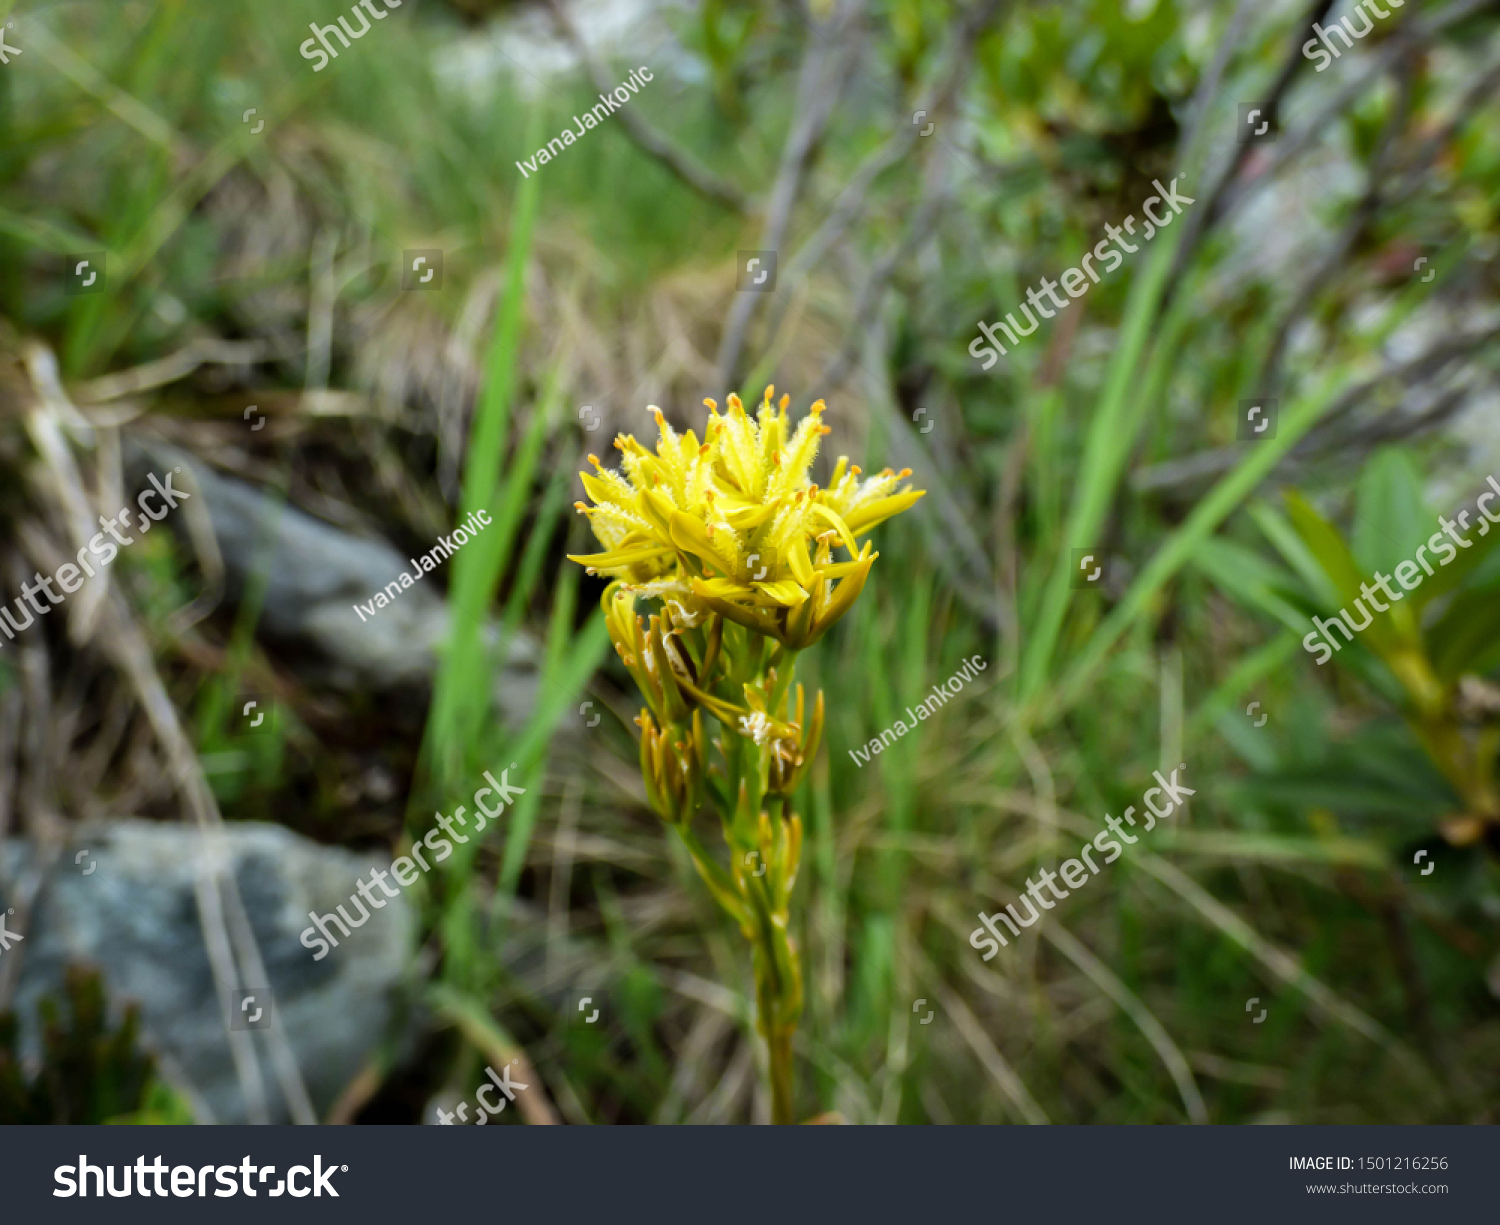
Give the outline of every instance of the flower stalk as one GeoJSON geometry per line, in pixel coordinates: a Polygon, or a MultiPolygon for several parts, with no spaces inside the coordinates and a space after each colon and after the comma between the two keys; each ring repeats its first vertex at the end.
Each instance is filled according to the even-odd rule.
{"type": "Polygon", "coordinates": [[[758,1030],[767,1045],[774,1122],[795,1121],[793,1040],[803,1005],[802,972],[789,912],[802,849],[802,823],[791,804],[818,750],[826,711],[821,691],[810,701],[795,677],[796,659],[846,613],[863,588],[878,553],[857,539],[924,495],[896,487],[910,471],[861,479],[861,470],[841,457],[827,489],[811,483],[808,474],[824,434],[822,400],[793,431],[787,417],[788,396],[773,407],[770,386],[755,420],[733,394],[722,417],[713,400],[702,444],[691,430],[680,436],[653,407],[660,435],[654,453],[626,434],[616,440],[623,472],[610,472],[590,455],[595,471],[581,476],[594,505],[578,503],[605,551],[570,559],[612,579],[601,600],[612,644],[647,702],[638,718],[642,775],[650,805],[679,837],[710,893],[751,944],[758,1030]],[[719,816],[729,862],[721,864],[700,841],[693,822],[707,808],[719,816]],[[658,609],[644,617],[635,610],[638,599],[654,600],[658,609]]]}

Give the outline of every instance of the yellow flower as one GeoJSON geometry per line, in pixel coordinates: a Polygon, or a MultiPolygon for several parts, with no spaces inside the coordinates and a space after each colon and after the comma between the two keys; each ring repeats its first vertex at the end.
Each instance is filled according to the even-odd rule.
{"type": "Polygon", "coordinates": [[[593,505],[578,503],[605,551],[570,558],[620,582],[621,593],[660,598],[674,606],[677,620],[688,625],[710,610],[797,649],[813,644],[846,611],[862,587],[877,554],[856,538],[915,503],[924,492],[896,488],[910,470],[860,480],[861,470],[841,457],[827,490],[809,482],[821,435],[831,432],[820,420],[825,404],[818,400],[794,431],[789,425],[787,395],[774,407],[769,386],[756,420],[751,418],[736,394],[728,397],[728,412],[721,417],[713,400],[702,444],[691,430],[680,436],[653,406],[660,436],[653,454],[628,434],[617,439],[624,474],[606,470],[593,455],[594,473],[580,474],[593,505]],[[844,548],[847,558],[835,561],[836,548],[844,548]]]}

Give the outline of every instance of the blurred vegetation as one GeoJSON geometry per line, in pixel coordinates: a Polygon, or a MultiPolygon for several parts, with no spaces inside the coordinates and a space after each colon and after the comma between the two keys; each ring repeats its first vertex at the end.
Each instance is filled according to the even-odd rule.
{"type": "MultiPolygon", "coordinates": [[[[430,1121],[434,1096],[468,1094],[485,1064],[526,1054],[547,1116],[575,1122],[764,1120],[748,958],[640,790],[628,676],[607,652],[596,583],[569,565],[579,464],[618,430],[649,433],[648,403],[687,425],[701,397],[775,382],[801,410],[821,396],[847,453],[911,468],[931,497],[884,533],[865,599],[801,664],[829,700],[823,751],[796,805],[808,824],[797,906],[808,999],[797,1048],[800,1113],[867,1122],[1495,1122],[1500,1092],[1500,813],[1495,804],[1500,562],[1478,547],[1320,669],[1299,647],[1311,614],[1329,616],[1376,566],[1387,569],[1500,469],[1495,386],[1500,244],[1500,33],[1492,4],[1414,1],[1321,75],[1297,50],[1328,7],[1131,0],[959,4],[926,0],[627,9],[658,41],[654,79],[627,107],[680,154],[751,201],[741,214],[612,119],[528,179],[514,168],[592,101],[598,83],[497,40],[494,20],[553,30],[545,7],[407,2],[319,74],[297,52],[310,11],[279,1],[209,9],[180,0],[11,6],[24,55],[0,71],[0,318],[7,405],[38,395],[25,341],[48,345],[69,388],[213,341],[253,342],[255,356],[208,361],[84,413],[103,447],[123,432],[164,437],[341,525],[417,550],[480,506],[497,521],[447,567],[451,632],[425,709],[301,686],[295,659],[259,633],[255,592],[184,630],[171,617],[206,585],[191,547],[160,535],[120,560],[124,591],[228,819],[278,820],[317,840],[397,853],[491,769],[512,764],[528,792],[493,837],[464,846],[423,884],[422,986],[433,1028],[414,1059],[390,1054],[357,1102],[367,1121],[430,1121]],[[986,965],[966,941],[976,922],[1140,793],[1152,771],[1187,763],[1190,808],[986,965]],[[985,374],[965,351],[977,329],[1068,266],[1175,174],[1195,201],[1175,223],[985,374]],[[524,728],[506,727],[490,708],[491,620],[536,644],[540,699],[524,728]],[[936,717],[862,768],[850,756],[975,653],[993,665],[936,717]],[[285,695],[275,734],[251,744],[224,717],[245,682],[285,695]],[[777,293],[735,294],[737,251],[778,250],[777,293]],[[401,293],[401,251],[442,248],[443,290],[401,293]],[[108,293],[68,295],[64,257],[106,251],[108,293]],[[1240,399],[1278,397],[1275,437],[1236,442],[1240,399]],[[1237,143],[1240,104],[1278,117],[1276,143],[1237,143]],[[1103,592],[1071,587],[1077,548],[1112,559],[1103,592]],[[400,782],[388,795],[360,784],[374,766],[400,782]],[[581,996],[605,1002],[600,1025],[578,1017],[581,996]],[[607,717],[590,729],[577,712],[587,696],[607,717]],[[275,428],[246,432],[251,403],[275,428]]],[[[145,753],[118,752],[105,775],[55,778],[55,810],[175,817],[145,753]]],[[[44,505],[28,478],[45,460],[17,411],[0,428],[7,551],[44,505]]],[[[110,661],[49,626],[50,683],[109,691],[110,661]]],[[[637,62],[603,43],[593,53],[612,83],[637,62]]],[[[93,716],[67,724],[70,753],[103,734],[93,716]]],[[[143,1072],[105,1110],[138,1109],[143,1072]]]]}
{"type": "Polygon", "coordinates": [[[67,970],[65,996],[69,1016],[61,1018],[56,1000],[44,996],[39,1005],[43,1053],[39,1067],[28,1077],[19,1056],[17,1019],[13,1013],[0,1013],[0,1124],[190,1123],[193,1117],[167,1086],[153,1076],[153,1058],[139,1049],[137,1008],[127,1004],[120,1026],[112,1032],[107,1018],[103,975],[96,969],[73,965],[67,970]]]}

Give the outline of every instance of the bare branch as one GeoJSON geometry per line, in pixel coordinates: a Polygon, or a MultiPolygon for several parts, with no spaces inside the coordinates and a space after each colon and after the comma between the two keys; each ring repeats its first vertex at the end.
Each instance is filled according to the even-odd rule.
{"type": "MultiPolygon", "coordinates": [[[[1186,232],[1180,242],[1163,296],[1163,304],[1171,299],[1185,270],[1205,233],[1218,220],[1224,197],[1234,181],[1251,149],[1250,145],[1238,145],[1213,188],[1205,194],[1205,203],[1186,218],[1186,232]]],[[[1266,115],[1276,115],[1282,99],[1299,69],[1307,62],[1300,49],[1315,24],[1326,17],[1334,0],[1313,0],[1298,32],[1290,41],[1281,68],[1272,84],[1256,105],[1266,115]]],[[[1184,145],[1185,152],[1192,153],[1192,146],[1184,145]]]]}
{"type": "MultiPolygon", "coordinates": [[[[861,0],[842,0],[832,17],[814,29],[800,69],[793,118],[767,207],[758,250],[778,250],[784,238],[808,160],[821,139],[858,53],[850,33],[862,9],[861,0]]],[[[719,387],[732,388],[736,368],[759,295],[737,293],[722,335],[716,365],[719,387]]]]}
{"type": "MultiPolygon", "coordinates": [[[[698,161],[692,154],[676,145],[647,122],[638,112],[626,107],[616,113],[627,134],[647,153],[660,162],[686,183],[702,194],[744,215],[751,211],[751,204],[744,193],[698,161]]],[[[575,49],[596,89],[601,93],[609,93],[614,87],[602,63],[594,57],[561,0],[549,0],[551,10],[561,30],[575,49]]]]}
{"type": "Polygon", "coordinates": [[[269,347],[261,341],[229,341],[214,339],[197,339],[164,358],[79,384],[72,389],[73,400],[81,404],[101,404],[165,385],[186,376],[205,364],[247,365],[265,359],[269,347]]]}
{"type": "MultiPolygon", "coordinates": [[[[1385,427],[1385,433],[1374,434],[1375,426],[1336,435],[1332,427],[1384,384],[1395,381],[1409,386],[1438,375],[1445,366],[1500,340],[1500,327],[1441,342],[1417,357],[1391,366],[1345,390],[1324,415],[1318,429],[1309,432],[1284,460],[1283,465],[1315,461],[1319,454],[1342,451],[1350,437],[1395,437],[1419,427],[1408,423],[1399,429],[1385,427]]],[[[1174,493],[1217,478],[1235,466],[1243,455],[1243,447],[1230,446],[1211,449],[1139,470],[1129,482],[1136,493],[1174,493]]],[[[1457,406],[1442,398],[1416,420],[1423,426],[1457,406]]]]}
{"type": "MultiPolygon", "coordinates": [[[[826,217],[782,272],[788,281],[804,278],[837,243],[869,203],[869,189],[880,174],[908,154],[920,136],[915,124],[898,124],[896,134],[866,158],[834,200],[826,217]]],[[[992,21],[1002,0],[981,0],[954,29],[952,51],[936,74],[941,83],[923,109],[930,116],[942,117],[950,113],[954,99],[967,77],[979,34],[992,21]]],[[[771,348],[779,331],[792,295],[784,293],[775,296],[766,330],[766,348],[771,348]]]]}
{"type": "Polygon", "coordinates": [[[1274,331],[1255,387],[1268,390],[1277,383],[1291,330],[1321,293],[1334,283],[1348,252],[1378,212],[1382,202],[1382,187],[1389,159],[1399,133],[1409,120],[1412,89],[1411,63],[1408,59],[1402,73],[1399,97],[1379,135],[1377,148],[1370,160],[1366,188],[1345,226],[1305,277],[1274,331]]]}
{"type": "Polygon", "coordinates": [[[1460,0],[1426,21],[1410,20],[1382,49],[1369,69],[1340,90],[1297,134],[1277,146],[1276,156],[1266,170],[1224,202],[1216,220],[1227,220],[1266,183],[1272,180],[1332,125],[1333,121],[1400,59],[1439,34],[1487,7],[1494,7],[1500,0],[1460,0]]]}

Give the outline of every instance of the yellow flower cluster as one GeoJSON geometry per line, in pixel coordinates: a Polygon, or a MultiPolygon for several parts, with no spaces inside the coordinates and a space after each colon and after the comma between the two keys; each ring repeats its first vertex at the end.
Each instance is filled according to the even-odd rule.
{"type": "Polygon", "coordinates": [[[734,394],[723,417],[712,399],[702,444],[692,431],[680,436],[653,407],[660,434],[654,454],[628,435],[617,439],[623,472],[609,472],[591,455],[595,472],[581,475],[593,505],[578,503],[605,551],[570,559],[612,579],[601,600],[610,639],[648,703],[639,716],[641,771],[651,807],[676,830],[705,884],[753,945],[758,1025],[769,1049],[774,1118],[792,1122],[792,1038],[802,1007],[802,975],[789,913],[802,847],[802,822],[789,807],[817,752],[825,716],[822,692],[808,705],[801,685],[792,687],[797,652],[815,642],[853,605],[877,555],[856,538],[915,503],[924,494],[897,487],[909,471],[861,479],[860,469],[841,457],[827,489],[812,483],[808,475],[824,433],[822,400],[793,431],[786,396],[774,407],[771,386],[754,421],[734,394]],[[693,819],[706,804],[721,816],[729,858],[724,866],[698,841],[693,819]],[[636,599],[645,596],[662,602],[648,620],[635,613],[636,599]],[[705,714],[719,724],[711,756],[705,714]]]}
{"type": "Polygon", "coordinates": [[[815,643],[858,597],[877,554],[856,538],[915,503],[924,493],[896,488],[910,470],[861,479],[861,469],[841,457],[826,489],[810,482],[809,471],[827,428],[821,423],[822,400],[793,431],[787,417],[788,396],[774,406],[769,386],[755,420],[735,394],[728,397],[728,412],[721,416],[714,400],[704,401],[711,411],[702,444],[691,430],[680,436],[653,406],[660,435],[654,454],[628,434],[616,439],[624,474],[608,471],[591,455],[596,472],[580,474],[594,505],[578,503],[605,551],[571,558],[595,572],[619,579],[622,593],[661,598],[690,626],[708,609],[797,650],[815,643]],[[848,559],[835,562],[834,549],[843,546],[848,559]]]}

